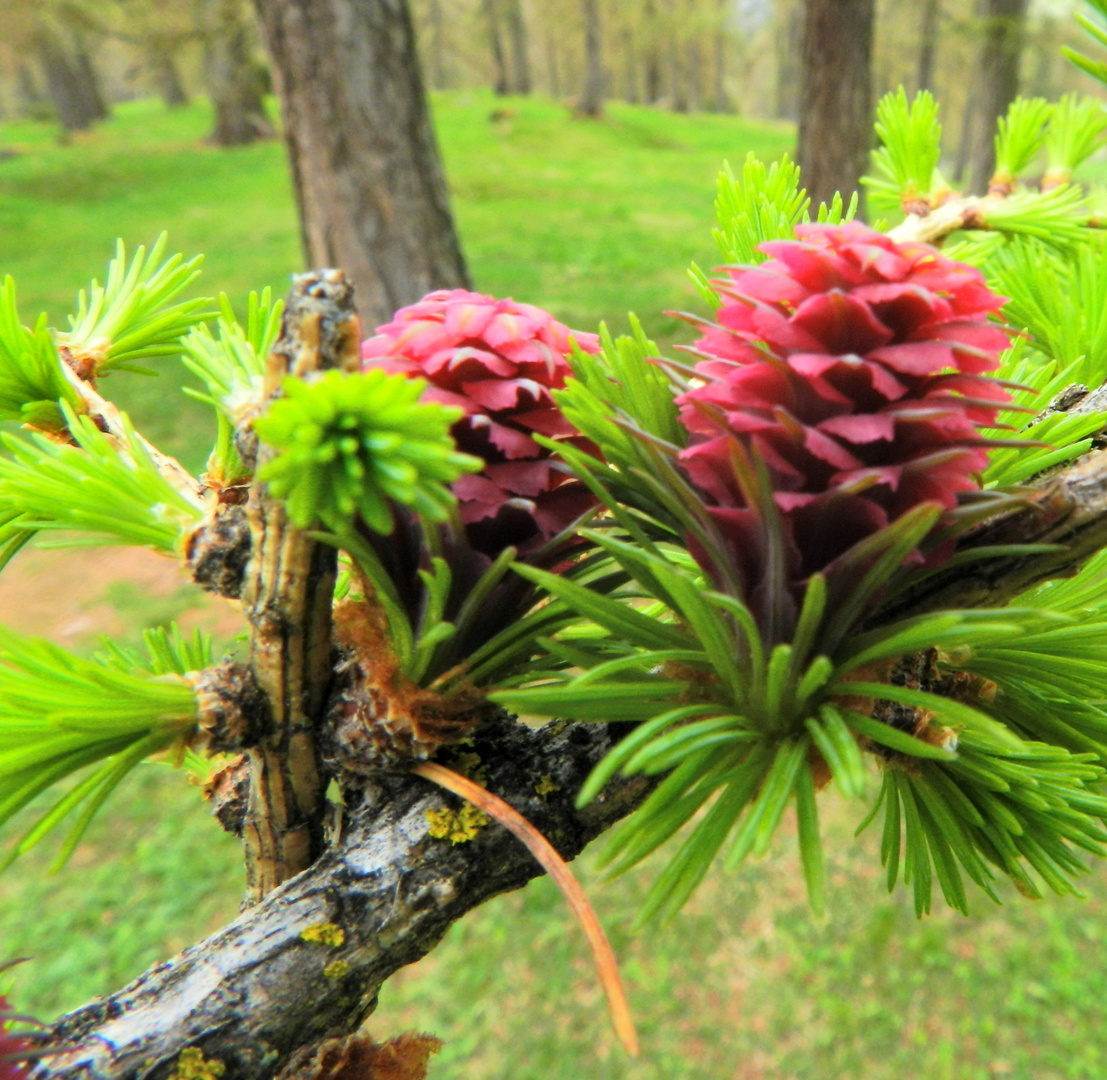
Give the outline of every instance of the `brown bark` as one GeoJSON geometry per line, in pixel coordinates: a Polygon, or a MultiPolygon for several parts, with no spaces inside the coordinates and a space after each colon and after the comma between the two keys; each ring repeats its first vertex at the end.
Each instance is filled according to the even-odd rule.
{"type": "Polygon", "coordinates": [[[208,38],[205,61],[207,84],[214,115],[213,128],[207,139],[215,145],[229,147],[249,144],[256,141],[276,137],[265,111],[265,72],[253,52],[252,29],[240,0],[216,0],[214,26],[208,38]]]}
{"type": "Polygon", "coordinates": [[[438,288],[468,287],[469,279],[452,220],[443,172],[424,94],[407,0],[257,0],[279,92],[306,257],[312,265],[342,266],[353,283],[358,311],[367,330],[391,318],[395,310],[438,288]]]}
{"type": "MultiPolygon", "coordinates": [[[[336,549],[315,540],[288,520],[283,504],[269,497],[266,483],[254,480],[247,505],[251,551],[240,596],[251,627],[251,665],[256,682],[268,700],[272,729],[249,753],[251,767],[248,809],[244,824],[248,901],[256,902],[286,880],[308,868],[322,852],[324,788],[315,747],[332,673],[331,611],[336,573],[336,549]]],[[[282,319],[282,332],[271,353],[266,378],[267,396],[275,396],[286,373],[304,377],[330,369],[357,371],[360,366],[361,325],[354,311],[351,288],[338,271],[321,271],[298,277],[282,319]]],[[[258,453],[259,468],[274,453],[264,446],[258,453]]]]}
{"type": "Polygon", "coordinates": [[[957,169],[963,178],[964,191],[979,193],[986,191],[994,170],[994,142],[997,122],[1018,93],[1020,61],[1025,39],[1028,0],[982,0],[979,9],[983,19],[983,36],[978,60],[973,69],[971,87],[965,111],[957,169]]]}
{"type": "Polygon", "coordinates": [[[820,201],[829,203],[838,190],[847,203],[867,165],[871,139],[871,64],[876,0],[806,0],[803,38],[798,149],[797,159],[802,171],[802,182],[816,207],[820,201]]]}
{"type": "Polygon", "coordinates": [[[576,110],[577,115],[587,117],[598,117],[602,115],[605,89],[599,0],[582,0],[582,10],[585,34],[586,72],[584,89],[576,110]]]}

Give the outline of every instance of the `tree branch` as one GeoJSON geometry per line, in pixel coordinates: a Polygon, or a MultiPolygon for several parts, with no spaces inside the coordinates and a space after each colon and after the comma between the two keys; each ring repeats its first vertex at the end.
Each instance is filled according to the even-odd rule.
{"type": "MultiPolygon", "coordinates": [[[[340,845],[213,936],[151,970],[120,991],[61,1018],[45,1035],[46,1045],[74,1047],[38,1062],[31,1080],[160,1080],[172,1076],[182,1050],[197,1047],[206,1060],[223,1063],[222,1080],[270,1080],[293,1051],[320,1038],[352,1032],[373,1010],[380,986],[393,972],[430,952],[453,922],[492,896],[521,887],[541,871],[524,847],[502,827],[486,825],[472,842],[458,845],[430,837],[427,811],[448,804],[451,798],[415,775],[394,775],[369,785],[340,845]]],[[[620,725],[553,723],[536,732],[502,714],[482,727],[473,747],[487,773],[487,785],[526,815],[567,859],[576,856],[589,842],[640,803],[652,785],[642,777],[616,781],[591,805],[576,811],[572,802],[586,776],[620,736],[620,725]]]]}
{"type": "Polygon", "coordinates": [[[958,546],[958,554],[980,547],[1011,544],[1056,544],[1055,551],[1024,556],[983,558],[978,561],[943,568],[881,608],[879,623],[886,623],[902,617],[937,610],[1003,605],[1029,588],[1050,579],[1074,576],[1086,560],[1107,545],[1107,450],[1090,453],[1044,482],[1037,499],[1026,508],[998,516],[977,530],[958,546]]]}

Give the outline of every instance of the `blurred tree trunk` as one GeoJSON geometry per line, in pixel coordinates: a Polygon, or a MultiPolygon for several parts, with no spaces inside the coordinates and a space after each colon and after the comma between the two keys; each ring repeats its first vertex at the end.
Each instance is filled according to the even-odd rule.
{"type": "Polygon", "coordinates": [[[775,115],[778,120],[797,120],[799,113],[800,71],[804,20],[802,6],[798,4],[784,5],[778,3],[774,33],[776,60],[775,115]]]}
{"type": "Polygon", "coordinates": [[[713,111],[723,113],[731,111],[731,107],[726,90],[726,57],[728,42],[727,20],[728,10],[727,0],[718,0],[716,17],[717,23],[713,37],[713,90],[714,96],[713,111]]]}
{"type": "Polygon", "coordinates": [[[441,0],[430,0],[428,5],[430,26],[429,39],[429,83],[433,89],[444,89],[447,85],[444,38],[445,24],[441,0]]]}
{"type": "Polygon", "coordinates": [[[639,92],[638,57],[633,26],[628,25],[623,29],[624,85],[623,99],[631,104],[638,104],[640,99],[639,92]]]}
{"type": "Polygon", "coordinates": [[[505,52],[501,35],[496,0],[483,0],[483,8],[487,22],[493,65],[493,91],[495,95],[500,96],[506,95],[509,91],[509,80],[505,52]]]}
{"type": "Polygon", "coordinates": [[[599,0],[582,0],[582,9],[585,33],[586,71],[584,90],[576,110],[578,116],[597,117],[603,114],[605,83],[603,65],[600,11],[599,0]]]}
{"type": "Polygon", "coordinates": [[[175,60],[176,43],[155,40],[150,43],[147,49],[147,64],[152,74],[160,96],[168,109],[183,107],[189,103],[189,97],[181,79],[175,60]]]}
{"type": "Polygon", "coordinates": [[[87,130],[93,123],[107,118],[110,114],[101,94],[93,66],[83,42],[75,38],[68,41],[60,32],[41,24],[35,33],[35,48],[41,62],[49,96],[54,106],[60,124],[65,132],[87,130]]]}
{"type": "Polygon", "coordinates": [[[39,116],[49,110],[51,101],[38,82],[32,65],[27,62],[21,62],[16,73],[16,87],[15,91],[17,112],[21,115],[39,116]]]}
{"type": "Polygon", "coordinates": [[[656,0],[646,0],[643,10],[643,27],[644,35],[643,66],[644,70],[643,79],[644,99],[647,104],[654,104],[662,97],[662,69],[658,33],[656,0]]]}
{"type": "Polygon", "coordinates": [[[561,95],[561,84],[557,52],[557,35],[553,32],[547,32],[546,40],[547,63],[550,95],[558,99],[561,95]]]}
{"type": "Polygon", "coordinates": [[[941,0],[923,0],[923,8],[920,21],[918,62],[916,80],[916,89],[935,92],[934,77],[941,16],[941,0]]]}
{"type": "Polygon", "coordinates": [[[208,37],[205,62],[208,89],[214,111],[214,125],[207,141],[223,147],[244,145],[276,136],[265,111],[266,74],[253,52],[252,27],[239,0],[215,0],[214,24],[208,37]]]}
{"type": "Polygon", "coordinates": [[[797,159],[802,171],[802,182],[816,207],[820,201],[829,202],[837,190],[848,201],[866,167],[871,138],[871,62],[876,0],[806,0],[803,38],[798,149],[797,159]]]}
{"type": "Polygon", "coordinates": [[[512,65],[512,93],[524,95],[531,94],[532,82],[526,26],[521,0],[510,0],[507,15],[508,33],[511,45],[512,65]]]}
{"type": "Polygon", "coordinates": [[[1020,59],[1025,41],[1028,0],[980,0],[978,11],[983,17],[983,38],[977,62],[974,68],[962,129],[962,137],[957,167],[967,192],[984,193],[994,171],[994,142],[997,120],[1003,115],[1018,92],[1020,59]]]}
{"type": "Polygon", "coordinates": [[[355,284],[357,304],[366,331],[391,318],[397,308],[412,303],[433,289],[468,287],[469,278],[451,216],[445,180],[426,100],[407,0],[256,0],[279,92],[306,259],[312,267],[342,267],[355,284]]]}

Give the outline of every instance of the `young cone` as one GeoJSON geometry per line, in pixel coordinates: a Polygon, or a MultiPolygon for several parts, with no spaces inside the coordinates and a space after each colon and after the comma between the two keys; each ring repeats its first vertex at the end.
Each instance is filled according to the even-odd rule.
{"type": "Polygon", "coordinates": [[[756,525],[763,519],[735,462],[735,440],[765,469],[790,552],[789,577],[796,582],[825,567],[852,546],[925,501],[953,509],[961,492],[975,490],[987,457],[978,428],[994,425],[997,411],[1011,399],[1000,383],[985,374],[996,368],[1009,335],[989,319],[1005,301],[987,288],[980,272],[921,243],[899,243],[859,223],[798,225],[797,239],[761,244],[770,259],[756,266],[727,268],[727,278],[714,283],[724,303],[691,352],[702,358],[694,370],[705,381],[679,397],[680,418],[693,437],[680,457],[690,477],[713,499],[711,512],[744,566],[756,565],[756,525]]]}
{"type": "Polygon", "coordinates": [[[572,331],[540,308],[462,290],[443,290],[397,312],[393,321],[380,327],[363,346],[363,364],[428,380],[423,399],[461,408],[464,414],[451,429],[460,450],[485,460],[484,470],[458,479],[452,486],[471,546],[493,558],[511,544],[525,554],[557,535],[594,504],[593,498],[552,451],[539,446],[532,435],[579,441],[579,435],[552,400],[551,391],[563,388],[570,371],[566,358],[574,341],[584,352],[598,352],[597,335],[572,331]]]}

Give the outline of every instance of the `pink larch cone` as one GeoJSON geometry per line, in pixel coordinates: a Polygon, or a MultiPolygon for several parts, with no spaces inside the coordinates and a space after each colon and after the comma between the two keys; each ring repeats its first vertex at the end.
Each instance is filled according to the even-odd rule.
{"type": "Polygon", "coordinates": [[[392,322],[380,327],[363,346],[363,364],[428,380],[423,398],[461,407],[464,414],[452,430],[460,450],[481,457],[487,464],[481,472],[463,477],[452,485],[471,545],[492,557],[512,543],[525,552],[536,548],[565,529],[596,502],[556,455],[536,442],[532,434],[580,442],[580,437],[553,401],[551,391],[563,388],[569,370],[570,336],[585,353],[598,351],[597,335],[572,331],[540,308],[462,290],[443,290],[397,312],[392,322]]]}
{"type": "Polygon", "coordinates": [[[987,288],[980,272],[921,243],[902,244],[856,223],[798,226],[796,240],[767,242],[760,249],[772,257],[757,266],[727,268],[727,279],[715,283],[724,305],[691,352],[701,358],[695,370],[705,381],[678,398],[681,420],[693,436],[680,457],[689,475],[713,500],[712,515],[748,563],[749,509],[732,465],[734,439],[766,468],[794,562],[790,576],[797,581],[822,568],[854,544],[925,501],[953,508],[960,492],[976,489],[987,455],[978,428],[990,426],[1010,396],[1000,383],[984,374],[996,368],[1009,335],[988,319],[1005,301],[987,288]]]}

